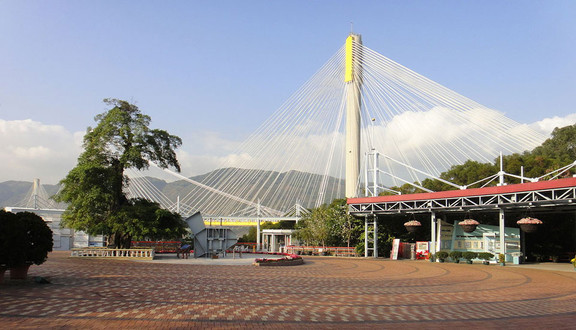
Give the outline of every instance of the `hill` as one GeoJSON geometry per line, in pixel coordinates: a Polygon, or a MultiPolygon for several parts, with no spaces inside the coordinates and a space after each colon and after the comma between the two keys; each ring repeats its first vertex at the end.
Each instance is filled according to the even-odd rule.
{"type": "MultiPolygon", "coordinates": [[[[290,209],[294,204],[299,203],[305,207],[313,207],[315,202],[319,197],[319,187],[323,184],[327,187],[324,202],[330,202],[334,198],[339,197],[339,193],[344,191],[344,180],[315,174],[297,171],[280,172],[250,169],[224,168],[189,178],[192,180],[236,196],[250,196],[245,198],[255,202],[260,200],[262,204],[275,209],[284,210],[290,209]]],[[[175,202],[179,196],[183,200],[206,213],[215,214],[222,214],[218,207],[226,203],[229,213],[247,207],[241,203],[228,203],[222,195],[208,191],[184,180],[169,182],[153,177],[146,177],[148,181],[171,200],[175,202]],[[207,201],[211,202],[201,204],[207,201]]],[[[11,206],[17,206],[26,199],[32,188],[32,182],[18,181],[8,181],[0,183],[0,207],[11,206]]],[[[58,191],[59,185],[42,185],[50,197],[58,191]]],[[[143,178],[135,178],[131,181],[138,182],[143,178]]]]}

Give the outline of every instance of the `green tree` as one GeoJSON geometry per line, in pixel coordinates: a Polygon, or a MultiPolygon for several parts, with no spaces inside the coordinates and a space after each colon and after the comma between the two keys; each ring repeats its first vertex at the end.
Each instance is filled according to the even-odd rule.
{"type": "Polygon", "coordinates": [[[347,213],[347,208],[346,199],[336,199],[330,205],[325,204],[317,208],[312,209],[310,213],[302,217],[296,226],[295,238],[309,245],[329,246],[336,246],[351,245],[356,243],[355,239],[360,233],[360,220],[354,218],[347,213]]]}
{"type": "MultiPolygon", "coordinates": [[[[57,201],[69,203],[62,217],[62,224],[73,229],[85,231],[90,234],[108,234],[108,244],[126,248],[130,247],[131,237],[140,237],[144,233],[155,234],[148,226],[156,224],[142,214],[145,210],[156,213],[158,209],[138,201],[130,201],[122,190],[128,183],[128,178],[123,174],[128,167],[140,170],[148,168],[151,161],[162,168],[174,167],[179,172],[180,167],[174,150],[181,145],[181,139],[162,130],[149,128],[150,117],[141,113],[138,107],[125,101],[114,99],[103,100],[111,109],[94,117],[97,124],[94,128],[89,127],[84,138],[84,150],[78,159],[78,163],[61,182],[62,188],[55,198],[57,201]]],[[[180,233],[183,223],[173,222],[173,234],[180,233]]],[[[164,233],[170,232],[164,229],[164,233]]]]}
{"type": "Polygon", "coordinates": [[[349,214],[347,210],[348,208],[346,199],[335,199],[330,205],[332,220],[333,218],[333,234],[336,236],[332,238],[333,246],[341,246],[345,243],[348,248],[355,242],[353,238],[359,236],[363,224],[361,220],[355,218],[349,214]]]}
{"type": "MultiPolygon", "coordinates": [[[[473,183],[488,177],[497,173],[499,169],[495,164],[476,162],[478,161],[468,160],[464,164],[452,166],[448,171],[444,172],[440,175],[440,178],[458,185],[465,185],[473,183]]],[[[433,191],[440,191],[453,190],[457,188],[435,179],[425,179],[422,183],[423,186],[433,191]]]]}
{"type": "Polygon", "coordinates": [[[330,217],[330,212],[327,205],[323,205],[314,209],[309,213],[303,216],[296,228],[299,229],[295,232],[295,236],[298,240],[306,242],[309,245],[317,245],[326,246],[326,243],[330,236],[332,228],[332,220],[330,217]]]}

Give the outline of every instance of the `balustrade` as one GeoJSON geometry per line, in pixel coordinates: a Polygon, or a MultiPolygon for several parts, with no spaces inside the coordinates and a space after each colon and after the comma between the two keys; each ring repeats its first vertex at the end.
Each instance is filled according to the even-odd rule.
{"type": "Polygon", "coordinates": [[[105,248],[101,248],[98,247],[94,248],[76,248],[71,250],[71,257],[85,257],[108,258],[120,258],[143,259],[148,259],[152,260],[155,255],[154,249],[146,248],[117,249],[105,248]]]}

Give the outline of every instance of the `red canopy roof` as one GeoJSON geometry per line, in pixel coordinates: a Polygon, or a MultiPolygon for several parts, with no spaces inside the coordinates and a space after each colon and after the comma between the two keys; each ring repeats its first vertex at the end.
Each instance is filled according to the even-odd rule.
{"type": "Polygon", "coordinates": [[[453,198],[488,195],[529,191],[535,191],[548,189],[572,187],[576,187],[576,178],[573,177],[553,180],[501,186],[468,189],[462,190],[454,190],[437,192],[409,194],[371,197],[349,198],[347,201],[348,204],[361,204],[368,203],[391,202],[405,201],[426,200],[449,198],[453,198]]]}

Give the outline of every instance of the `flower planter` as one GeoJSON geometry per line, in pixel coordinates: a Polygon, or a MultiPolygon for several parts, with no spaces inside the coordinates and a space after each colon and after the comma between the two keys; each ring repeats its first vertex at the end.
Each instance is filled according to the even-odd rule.
{"type": "Polygon", "coordinates": [[[413,233],[417,231],[421,226],[421,224],[420,222],[415,220],[412,220],[405,223],[404,224],[405,227],[408,232],[413,233]]]}
{"type": "Polygon", "coordinates": [[[411,233],[412,233],[416,232],[419,228],[420,227],[412,226],[405,226],[406,230],[411,233]]]}
{"type": "Polygon", "coordinates": [[[537,231],[539,225],[535,224],[521,224],[519,225],[521,230],[526,233],[532,233],[537,231]]]}
{"type": "Polygon", "coordinates": [[[255,266],[287,266],[300,265],[304,264],[304,262],[302,258],[296,255],[293,254],[286,257],[278,259],[273,259],[259,258],[255,259],[254,263],[252,264],[255,266]]]}
{"type": "Polygon", "coordinates": [[[470,233],[476,230],[477,226],[478,225],[463,225],[461,226],[464,232],[469,233],[470,233]]]}
{"type": "Polygon", "coordinates": [[[469,233],[470,233],[476,230],[476,229],[479,224],[476,220],[470,219],[466,219],[462,221],[459,224],[464,232],[469,233]]]}
{"type": "Polygon", "coordinates": [[[262,266],[291,266],[300,265],[304,264],[304,263],[303,259],[299,258],[301,259],[287,260],[282,260],[274,262],[254,262],[253,265],[261,267],[262,266]]]}
{"type": "Polygon", "coordinates": [[[10,279],[26,280],[28,272],[30,265],[31,264],[26,264],[22,265],[16,266],[10,268],[10,279]]]}
{"type": "Polygon", "coordinates": [[[473,264],[473,261],[471,260],[466,260],[466,263],[469,264],[473,264]]]}
{"type": "Polygon", "coordinates": [[[537,231],[538,227],[538,226],[542,224],[542,221],[538,219],[530,217],[526,217],[519,220],[517,223],[522,231],[526,233],[532,233],[537,231]]]}

